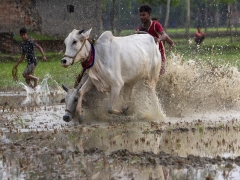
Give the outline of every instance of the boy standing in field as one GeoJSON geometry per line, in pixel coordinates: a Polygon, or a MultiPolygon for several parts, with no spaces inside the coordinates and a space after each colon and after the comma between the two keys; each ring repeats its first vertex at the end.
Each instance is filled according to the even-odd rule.
{"type": "Polygon", "coordinates": [[[163,75],[165,72],[166,57],[165,50],[163,43],[165,41],[170,45],[166,51],[166,52],[170,51],[173,48],[174,44],[172,40],[166,33],[163,28],[161,24],[156,20],[155,19],[151,20],[151,14],[152,10],[150,6],[148,5],[143,5],[139,8],[140,18],[140,19],[142,23],[136,30],[135,33],[147,33],[153,36],[155,40],[155,42],[158,42],[159,44],[159,49],[161,54],[162,62],[160,73],[160,75],[163,75]]]}
{"type": "Polygon", "coordinates": [[[22,55],[18,61],[15,65],[14,68],[17,68],[19,64],[23,61],[25,56],[26,56],[27,62],[28,63],[26,68],[22,75],[23,75],[28,86],[33,88],[34,89],[38,84],[39,78],[35,77],[34,74],[35,69],[37,65],[37,61],[34,50],[35,46],[41,52],[42,56],[42,60],[45,61],[47,60],[42,48],[36,43],[32,40],[28,38],[28,36],[26,28],[21,28],[19,32],[22,39],[23,40],[21,44],[22,55]],[[32,86],[31,80],[35,82],[34,83],[32,86]]]}

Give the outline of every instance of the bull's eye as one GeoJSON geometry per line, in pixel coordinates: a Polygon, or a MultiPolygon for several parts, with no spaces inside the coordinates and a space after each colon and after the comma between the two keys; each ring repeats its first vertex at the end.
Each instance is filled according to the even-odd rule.
{"type": "Polygon", "coordinates": [[[78,41],[73,41],[73,44],[76,44],[77,42],[78,41]]]}

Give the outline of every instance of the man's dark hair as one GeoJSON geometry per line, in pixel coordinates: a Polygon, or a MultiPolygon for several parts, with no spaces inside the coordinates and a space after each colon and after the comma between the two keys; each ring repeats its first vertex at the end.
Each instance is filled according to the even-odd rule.
{"type": "Polygon", "coordinates": [[[153,20],[158,21],[158,18],[156,17],[154,17],[150,20],[153,20]]]}
{"type": "Polygon", "coordinates": [[[150,6],[148,5],[142,5],[141,7],[140,5],[139,12],[148,12],[146,13],[151,14],[152,10],[150,6]]]}
{"type": "Polygon", "coordinates": [[[200,28],[202,27],[199,25],[197,25],[197,29],[200,28]]]}
{"type": "Polygon", "coordinates": [[[19,33],[22,34],[26,34],[27,32],[26,27],[25,29],[24,27],[20,29],[19,33]]]}

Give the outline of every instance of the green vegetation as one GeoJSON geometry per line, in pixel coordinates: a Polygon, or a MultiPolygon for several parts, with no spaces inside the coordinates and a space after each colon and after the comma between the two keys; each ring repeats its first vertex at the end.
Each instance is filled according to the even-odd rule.
{"type": "MultiPolygon", "coordinates": [[[[216,64],[225,64],[227,63],[240,69],[240,54],[239,56],[240,47],[239,40],[240,42],[240,37],[234,37],[232,43],[230,43],[230,37],[210,37],[208,35],[201,46],[196,46],[192,36],[190,39],[176,37],[172,38],[175,44],[175,46],[172,51],[176,54],[181,54],[184,60],[188,60],[191,59],[197,61],[210,61],[216,64]]],[[[36,53],[38,60],[38,66],[35,72],[35,75],[40,78],[40,82],[48,73],[51,77],[49,81],[48,80],[50,86],[55,87],[57,81],[58,85],[65,84],[70,87],[74,85],[75,78],[81,69],[81,65],[78,63],[68,68],[62,68],[60,61],[63,54],[54,52],[46,52],[47,62],[41,61],[41,55],[37,50],[36,53]]],[[[1,54],[0,58],[1,66],[0,76],[2,77],[0,80],[1,86],[0,84],[1,89],[14,88],[22,87],[20,85],[12,80],[12,68],[17,61],[20,57],[20,54],[15,55],[1,54]]],[[[26,66],[26,62],[22,62],[18,68],[18,77],[20,82],[25,82],[25,81],[21,74],[24,70],[26,66]]],[[[168,29],[170,37],[175,32],[184,34],[184,29],[168,29]]],[[[126,30],[121,32],[121,36],[132,34],[134,30],[126,30]]],[[[223,27],[222,29],[218,29],[218,31],[227,31],[223,27]]],[[[191,28],[191,32],[195,32],[195,28],[191,28]]],[[[214,32],[213,29],[208,29],[209,32],[214,32]]],[[[41,39],[44,39],[44,35],[41,39]]]]}
{"type": "MultiPolygon", "coordinates": [[[[33,39],[38,40],[56,40],[57,38],[58,37],[49,36],[34,32],[28,32],[28,36],[33,39]]],[[[22,41],[22,40],[19,34],[16,34],[13,36],[14,40],[18,41],[22,41]]]]}
{"type": "MultiPolygon", "coordinates": [[[[41,59],[41,55],[38,51],[37,53],[38,65],[35,71],[35,75],[40,78],[40,82],[46,75],[50,75],[51,79],[48,81],[50,86],[56,86],[56,82],[61,85],[61,84],[65,84],[72,87],[74,83],[75,79],[75,78],[80,71],[82,66],[78,63],[66,69],[61,66],[61,62],[60,61],[62,57],[62,54],[47,52],[45,53],[47,57],[47,62],[43,62],[41,59]]],[[[19,54],[18,56],[14,56],[14,59],[11,61],[5,61],[1,63],[2,69],[0,72],[0,76],[2,77],[0,81],[1,85],[0,84],[1,89],[9,88],[10,87],[14,88],[21,87],[21,85],[16,82],[12,80],[12,69],[15,64],[20,56],[19,54]]],[[[27,63],[24,60],[18,67],[18,78],[20,82],[24,82],[25,84],[25,80],[22,76],[22,73],[26,67],[27,63]]]]}
{"type": "Polygon", "coordinates": [[[227,37],[207,37],[201,46],[196,46],[195,42],[194,41],[192,37],[188,40],[181,38],[182,39],[173,38],[175,45],[174,51],[181,54],[184,58],[185,59],[201,60],[210,61],[210,60],[218,64],[225,64],[227,63],[233,66],[237,66],[239,69],[240,65],[239,63],[240,57],[239,53],[240,47],[239,43],[237,39],[232,43],[229,42],[229,38],[227,37]]]}
{"type": "MultiPolygon", "coordinates": [[[[170,36],[172,35],[181,34],[185,34],[186,30],[186,28],[169,28],[166,30],[167,32],[170,36]]],[[[223,33],[227,32],[227,28],[226,27],[222,27],[220,28],[207,28],[207,33],[215,33],[219,32],[223,33]]],[[[122,36],[130,35],[133,34],[135,29],[130,29],[132,30],[122,30],[120,34],[122,36]]],[[[193,35],[196,31],[196,28],[190,28],[189,33],[193,35]]],[[[234,32],[238,32],[240,29],[238,28],[233,28],[232,31],[234,32]]],[[[203,29],[202,27],[202,31],[205,31],[204,27],[203,29]]]]}
{"type": "MultiPolygon", "coordinates": [[[[176,28],[172,29],[170,27],[167,31],[170,37],[175,37],[173,38],[172,38],[175,44],[175,46],[172,52],[181,54],[185,60],[190,60],[188,59],[197,60],[212,61],[216,63],[217,64],[225,64],[227,63],[233,66],[237,66],[240,70],[240,61],[239,63],[240,57],[239,53],[240,49],[240,37],[237,36],[233,37],[233,42],[230,42],[230,37],[226,36],[218,37],[214,37],[208,36],[208,33],[212,33],[221,32],[221,33],[226,32],[227,28],[208,28],[207,31],[207,36],[202,45],[200,46],[196,46],[193,37],[196,30],[195,28],[191,28],[190,31],[191,37],[188,39],[180,37],[174,36],[177,34],[183,35],[185,33],[185,29],[183,28],[176,28]]],[[[120,36],[122,36],[129,35],[134,33],[134,30],[125,30],[121,32],[120,36]]]]}

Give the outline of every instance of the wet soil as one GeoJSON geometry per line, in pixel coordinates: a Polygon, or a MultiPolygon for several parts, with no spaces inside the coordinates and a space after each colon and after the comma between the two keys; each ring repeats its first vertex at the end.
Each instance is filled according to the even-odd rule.
{"type": "Polygon", "coordinates": [[[160,122],[135,122],[123,120],[114,120],[109,123],[95,123],[75,124],[72,122],[67,123],[62,121],[62,116],[64,109],[64,105],[55,104],[55,105],[39,107],[19,107],[18,104],[25,98],[20,96],[6,97],[1,97],[0,134],[0,179],[7,179],[95,179],[221,179],[238,176],[240,163],[240,142],[239,138],[240,130],[238,115],[234,116],[230,115],[220,115],[211,117],[210,114],[201,118],[192,117],[188,118],[170,118],[160,122]]]}
{"type": "MultiPolygon", "coordinates": [[[[148,128],[132,133],[133,129],[128,129],[138,125],[129,123],[106,124],[104,128],[97,124],[90,125],[79,125],[50,130],[51,131],[40,131],[33,129],[29,132],[19,132],[18,128],[13,124],[6,122],[0,125],[11,132],[1,132],[1,147],[0,147],[2,166],[2,170],[6,168],[19,170],[17,176],[24,176],[24,179],[86,179],[102,179],[107,174],[114,179],[118,177],[134,179],[137,179],[132,169],[129,173],[128,167],[135,167],[135,173],[143,169],[148,168],[148,179],[151,179],[153,171],[158,167],[161,167],[162,171],[167,171],[170,177],[174,177],[173,169],[179,169],[203,169],[212,165],[222,166],[227,171],[233,170],[236,165],[240,165],[240,157],[223,157],[217,153],[207,153],[208,146],[213,146],[211,143],[205,142],[205,138],[196,142],[189,139],[186,146],[198,145],[192,153],[182,155],[181,150],[188,149],[185,145],[184,140],[176,135],[185,136],[194,133],[198,134],[198,129],[190,127],[189,128],[183,127],[179,128],[175,126],[169,125],[162,130],[161,128],[155,128],[151,125],[144,124],[148,128]],[[198,148],[203,150],[208,155],[204,157],[204,153],[198,152],[201,155],[195,155],[198,148]],[[107,129],[115,133],[105,133],[107,129]],[[151,126],[154,130],[148,131],[151,126]]],[[[204,132],[212,134],[221,134],[225,132],[232,131],[240,132],[237,126],[229,127],[208,127],[204,128],[204,132]]],[[[238,150],[238,142],[234,144],[226,140],[218,138],[222,140],[217,140],[218,148],[226,148],[227,152],[231,151],[231,148],[238,150]]],[[[157,175],[155,179],[160,179],[161,175],[157,175]]],[[[139,128],[143,128],[142,123],[140,123],[139,128]]]]}

